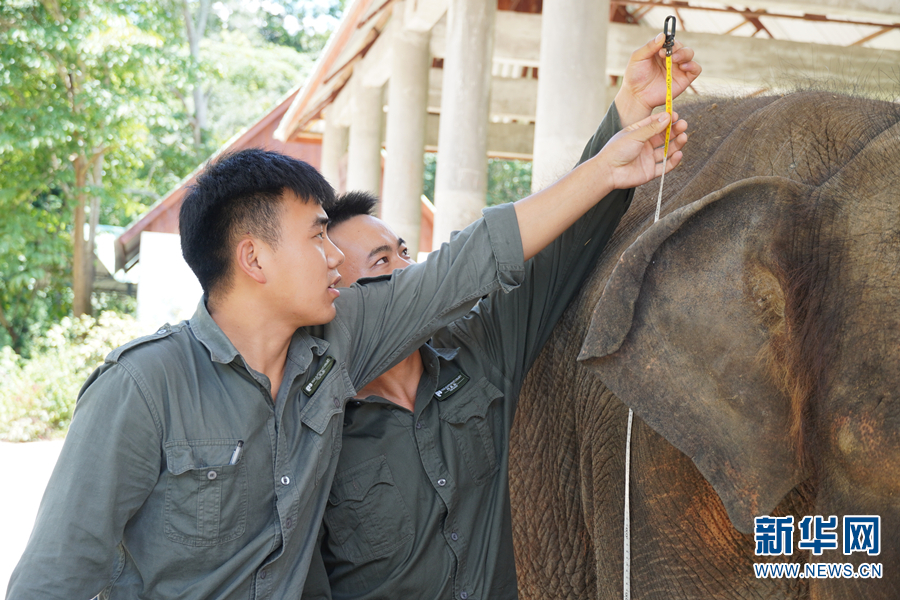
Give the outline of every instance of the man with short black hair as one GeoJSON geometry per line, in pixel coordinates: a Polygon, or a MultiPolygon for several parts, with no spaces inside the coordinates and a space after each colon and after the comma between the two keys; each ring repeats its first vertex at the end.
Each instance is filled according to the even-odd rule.
{"type": "MultiPolygon", "coordinates": [[[[509,600],[517,597],[508,483],[509,437],[521,384],[559,318],[591,270],[630,203],[634,190],[614,190],[524,266],[527,272],[522,284],[507,294],[494,293],[481,300],[469,314],[435,333],[431,341],[358,391],[345,410],[342,449],[303,599],[333,598],[363,600],[390,598],[509,600]]],[[[340,197],[329,210],[331,238],[347,257],[340,268],[343,286],[384,276],[413,265],[404,240],[374,214],[376,197],[357,192],[340,197]]],[[[616,100],[581,157],[579,165],[594,156],[619,129],[646,115],[634,102],[641,96],[640,85],[649,83],[651,103],[643,109],[648,115],[653,102],[665,99],[665,71],[657,57],[662,39],[635,51],[616,100]]],[[[678,45],[674,54],[676,95],[700,73],[691,50],[678,45]]]]}
{"type": "Polygon", "coordinates": [[[377,197],[370,193],[365,191],[348,191],[340,196],[340,201],[334,203],[327,207],[326,211],[328,214],[330,225],[336,225],[344,222],[352,217],[364,214],[372,215],[378,202],[377,197]]]}
{"type": "MultiPolygon", "coordinates": [[[[615,186],[631,187],[662,173],[662,135],[669,117],[646,118],[611,141],[600,154],[550,188],[514,204],[486,209],[483,218],[458,233],[426,262],[379,281],[337,291],[342,256],[326,234],[332,191],[322,177],[305,163],[256,149],[222,157],[207,166],[184,201],[181,224],[185,257],[203,284],[204,296],[192,318],[114,350],[83,386],[67,438],[43,499],[29,544],[10,581],[8,599],[82,598],[284,598],[302,593],[341,446],[344,401],[427,340],[433,331],[464,315],[475,300],[496,290],[510,291],[521,283],[525,263],[615,186]]],[[[677,166],[686,137],[679,121],[668,165],[677,166]]]]}

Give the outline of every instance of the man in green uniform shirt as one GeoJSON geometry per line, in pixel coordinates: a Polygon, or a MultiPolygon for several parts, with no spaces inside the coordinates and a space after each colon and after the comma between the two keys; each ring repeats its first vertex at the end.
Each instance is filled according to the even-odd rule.
{"type": "MultiPolygon", "coordinates": [[[[436,333],[430,341],[386,373],[362,387],[344,411],[343,447],[326,508],[319,542],[303,598],[365,599],[396,598],[481,600],[509,599],[517,596],[508,489],[508,439],[521,383],[555,324],[597,260],[629,204],[634,190],[614,190],[526,265],[527,273],[521,286],[507,294],[492,294],[479,302],[469,314],[436,333]]],[[[396,269],[413,268],[404,243],[388,225],[372,216],[376,198],[360,192],[343,196],[330,211],[332,239],[347,257],[340,269],[346,286],[361,278],[384,276],[396,269]]],[[[665,99],[665,68],[658,54],[663,41],[657,38],[633,54],[617,99],[584,151],[580,163],[591,159],[621,127],[640,120],[665,99]]],[[[677,46],[674,56],[674,93],[682,92],[700,72],[690,49],[677,46]]]]}
{"type": "MultiPolygon", "coordinates": [[[[637,185],[662,173],[661,133],[670,120],[652,117],[623,133],[599,155],[546,190],[511,205],[492,208],[425,262],[377,283],[336,291],[343,256],[327,238],[324,206],[333,202],[333,190],[311,166],[275,153],[253,150],[226,156],[207,166],[184,201],[180,221],[183,253],[205,291],[192,319],[164,328],[113,351],[82,388],[66,441],[43,498],[29,544],[9,583],[8,599],[149,598],[284,598],[302,593],[340,450],[344,402],[428,339],[433,331],[464,315],[475,300],[498,289],[508,292],[522,282],[524,264],[612,189],[637,185]]],[[[676,136],[669,165],[677,165],[686,136],[676,136]]]]}

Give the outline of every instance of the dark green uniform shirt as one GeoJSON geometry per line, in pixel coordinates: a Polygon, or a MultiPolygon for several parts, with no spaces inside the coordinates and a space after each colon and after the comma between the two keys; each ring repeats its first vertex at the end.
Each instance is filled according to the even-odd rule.
{"type": "MultiPolygon", "coordinates": [[[[520,387],[527,372],[556,323],[596,261],[630,203],[633,191],[614,191],[527,265],[524,284],[509,294],[494,294],[481,301],[468,315],[435,334],[431,345],[421,347],[425,371],[418,386],[414,413],[376,396],[349,402],[344,415],[343,448],[325,512],[318,555],[314,557],[304,596],[308,598],[489,600],[517,598],[508,488],[508,440],[520,387]]],[[[621,125],[613,106],[582,155],[582,161],[597,153],[621,125]]]]}
{"type": "Polygon", "coordinates": [[[438,328],[467,313],[473,301],[496,289],[515,287],[523,275],[522,247],[513,206],[485,210],[485,217],[460,233],[427,261],[379,282],[345,289],[336,302],[337,318],[326,326],[298,330],[291,341],[278,398],[272,398],[268,378],[250,368],[201,304],[193,318],[116,349],[83,386],[67,438],[41,504],[33,534],[9,584],[8,599],[89,599],[100,593],[102,598],[195,599],[279,599],[301,595],[340,449],[344,402],[366,383],[421,344],[438,328]],[[234,455],[239,440],[243,451],[234,455]]]}

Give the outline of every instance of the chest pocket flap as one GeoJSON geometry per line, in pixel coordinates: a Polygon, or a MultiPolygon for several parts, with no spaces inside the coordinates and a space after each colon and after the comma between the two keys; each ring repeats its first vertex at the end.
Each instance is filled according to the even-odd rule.
{"type": "Polygon", "coordinates": [[[180,544],[192,546],[215,546],[240,538],[245,531],[248,508],[248,477],[245,463],[228,464],[238,439],[212,439],[208,440],[183,440],[167,442],[165,447],[168,472],[166,476],[165,531],[167,538],[180,544]]]}
{"type": "Polygon", "coordinates": [[[413,538],[412,522],[407,508],[399,491],[396,487],[386,458],[382,455],[373,458],[340,473],[335,477],[324,517],[329,539],[328,543],[334,556],[340,560],[359,561],[386,557],[413,538]]]}
{"type": "Polygon", "coordinates": [[[495,401],[503,397],[503,393],[482,376],[475,384],[471,383],[449,398],[440,403],[441,419],[447,423],[458,449],[475,484],[479,485],[489,480],[497,471],[499,466],[498,445],[495,438],[503,435],[502,410],[496,410],[490,415],[491,406],[495,401]]]}
{"type": "Polygon", "coordinates": [[[443,402],[441,408],[441,418],[449,423],[462,424],[472,418],[485,419],[490,405],[497,399],[503,397],[503,393],[483,376],[477,382],[464,388],[443,402]]]}
{"type": "Polygon", "coordinates": [[[333,416],[343,411],[343,405],[346,398],[352,397],[355,391],[349,382],[349,378],[345,373],[343,365],[336,365],[317,387],[315,391],[308,400],[302,392],[299,397],[300,401],[306,400],[306,404],[301,411],[300,418],[305,425],[321,436],[326,430],[333,416]]]}
{"type": "Polygon", "coordinates": [[[382,483],[393,486],[394,482],[391,472],[384,456],[379,456],[338,474],[335,478],[330,495],[329,500],[332,504],[338,504],[347,500],[356,501],[362,501],[373,486],[382,483]]]}
{"type": "Polygon", "coordinates": [[[316,387],[309,399],[302,391],[298,397],[298,402],[306,401],[299,414],[300,421],[317,435],[308,437],[315,446],[316,461],[315,484],[317,485],[326,472],[336,463],[336,458],[340,451],[342,442],[341,431],[341,420],[334,417],[343,412],[344,401],[355,393],[344,368],[342,364],[334,366],[316,387]]]}

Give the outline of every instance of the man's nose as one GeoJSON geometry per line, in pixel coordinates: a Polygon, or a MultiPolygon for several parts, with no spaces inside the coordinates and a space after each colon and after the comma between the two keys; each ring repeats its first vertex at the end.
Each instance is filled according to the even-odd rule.
{"type": "Polygon", "coordinates": [[[335,269],[343,263],[345,259],[343,252],[326,236],[326,252],[327,264],[330,269],[335,269]]]}

